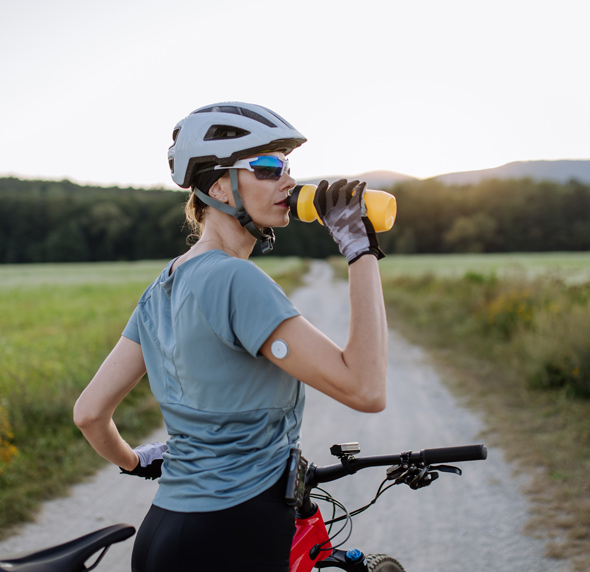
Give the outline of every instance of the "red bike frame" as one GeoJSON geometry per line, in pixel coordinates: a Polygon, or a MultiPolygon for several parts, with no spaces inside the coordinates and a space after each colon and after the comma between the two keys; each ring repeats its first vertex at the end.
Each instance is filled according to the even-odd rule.
{"type": "Polygon", "coordinates": [[[292,545],[290,560],[290,572],[309,572],[318,561],[328,558],[331,554],[331,545],[324,521],[318,507],[314,514],[306,518],[296,518],[296,530],[292,545]],[[318,556],[314,561],[310,556],[310,552],[316,545],[322,545],[323,550],[320,551],[318,556]]]}

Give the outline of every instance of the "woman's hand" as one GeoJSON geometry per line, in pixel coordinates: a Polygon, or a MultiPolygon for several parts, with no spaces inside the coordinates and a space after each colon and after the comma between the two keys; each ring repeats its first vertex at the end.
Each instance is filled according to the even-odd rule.
{"type": "Polygon", "coordinates": [[[120,467],[122,474],[131,475],[153,480],[159,478],[162,473],[161,467],[163,463],[163,455],[168,449],[167,445],[159,442],[142,445],[133,449],[138,458],[138,464],[132,469],[127,469],[120,467]]]}
{"type": "Polygon", "coordinates": [[[346,257],[349,264],[354,262],[363,255],[370,253],[381,259],[384,255],[380,248],[376,234],[372,224],[368,217],[364,200],[365,184],[358,181],[347,182],[344,178],[331,185],[326,181],[320,181],[314,196],[314,205],[319,216],[339,247],[341,253],[346,257]]]}

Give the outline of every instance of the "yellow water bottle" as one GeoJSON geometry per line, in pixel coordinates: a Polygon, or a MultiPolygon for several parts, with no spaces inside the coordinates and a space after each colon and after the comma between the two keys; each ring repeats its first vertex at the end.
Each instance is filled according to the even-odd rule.
{"type": "MultiPolygon", "coordinates": [[[[376,232],[384,232],[390,230],[394,224],[397,212],[397,204],[394,196],[387,192],[378,190],[366,189],[364,196],[365,203],[367,210],[367,215],[373,226],[376,232]]],[[[317,186],[310,184],[304,185],[296,185],[292,192],[289,203],[291,216],[296,219],[305,222],[321,221],[313,204],[314,197],[317,186]]]]}

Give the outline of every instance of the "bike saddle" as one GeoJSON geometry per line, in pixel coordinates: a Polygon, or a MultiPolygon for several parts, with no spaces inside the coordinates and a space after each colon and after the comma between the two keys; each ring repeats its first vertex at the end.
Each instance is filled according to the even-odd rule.
{"type": "Polygon", "coordinates": [[[0,572],[81,572],[94,569],[107,551],[111,544],[125,540],[135,534],[135,527],[125,524],[116,524],[91,533],[66,543],[34,552],[12,556],[0,559],[0,572]],[[95,562],[87,568],[84,562],[101,549],[103,550],[95,562]]]}

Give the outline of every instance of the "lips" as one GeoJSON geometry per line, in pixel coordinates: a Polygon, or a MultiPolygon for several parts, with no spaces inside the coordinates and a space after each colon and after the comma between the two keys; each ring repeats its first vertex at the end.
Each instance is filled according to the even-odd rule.
{"type": "Polygon", "coordinates": [[[288,197],[286,197],[286,198],[274,204],[277,206],[280,206],[285,208],[289,208],[288,199],[288,197]]]}

